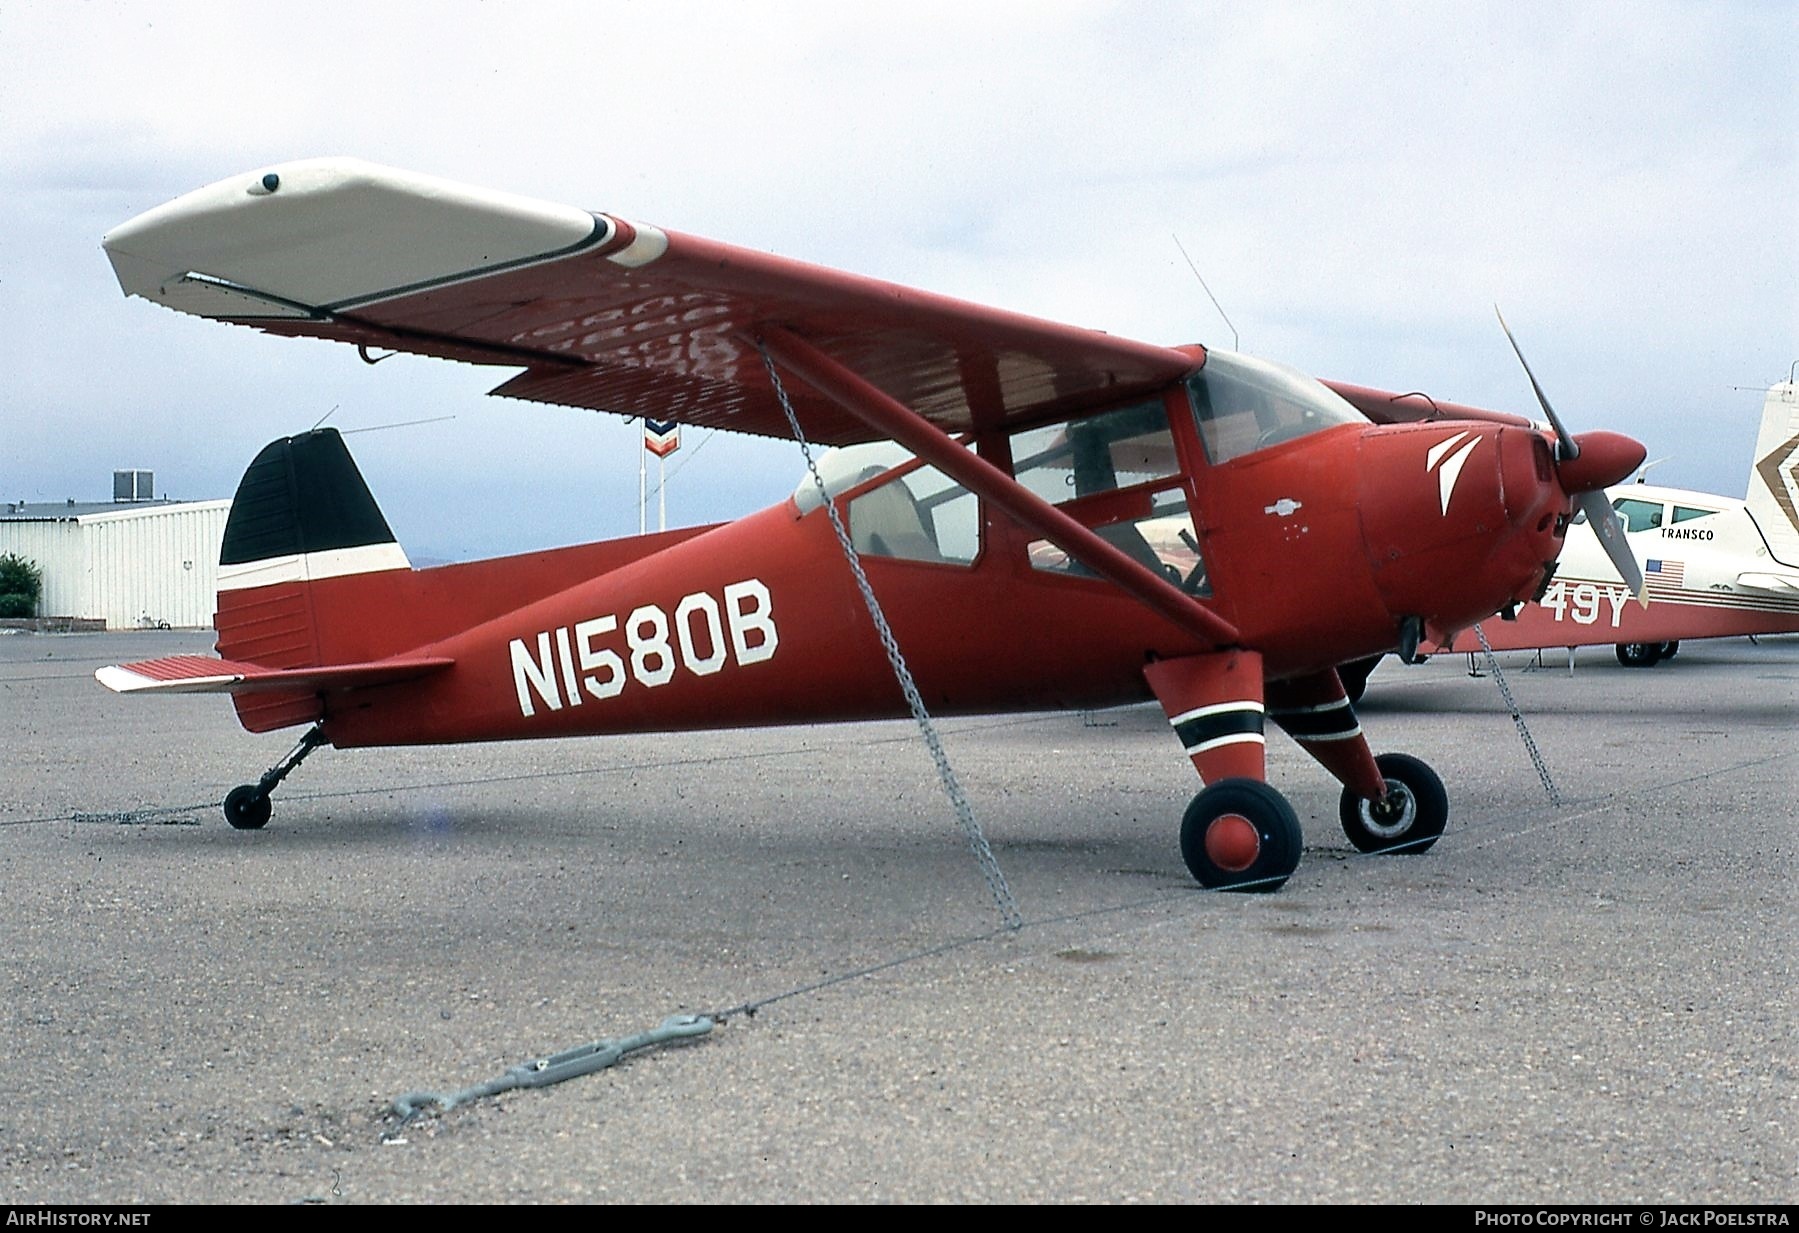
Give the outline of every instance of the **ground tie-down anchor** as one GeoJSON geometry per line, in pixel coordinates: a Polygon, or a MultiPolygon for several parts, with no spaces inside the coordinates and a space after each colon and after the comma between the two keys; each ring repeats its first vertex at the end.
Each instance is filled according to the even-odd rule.
{"type": "Polygon", "coordinates": [[[412,1119],[435,1105],[441,1114],[467,1102],[518,1088],[545,1087],[612,1066],[626,1055],[661,1043],[708,1034],[715,1025],[711,1016],[685,1014],[666,1017],[657,1028],[625,1038],[600,1040],[515,1065],[493,1080],[454,1092],[411,1091],[393,1099],[391,1111],[403,1119],[412,1119]]]}
{"type": "Polygon", "coordinates": [[[309,729],[287,755],[263,774],[255,784],[240,785],[228,794],[223,803],[223,811],[229,823],[236,829],[259,829],[266,825],[272,812],[271,793],[312,751],[326,742],[322,721],[309,729]]]}

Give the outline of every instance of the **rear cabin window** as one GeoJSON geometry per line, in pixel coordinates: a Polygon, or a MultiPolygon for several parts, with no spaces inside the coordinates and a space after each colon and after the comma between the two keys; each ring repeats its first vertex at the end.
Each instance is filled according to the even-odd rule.
{"type": "Polygon", "coordinates": [[[978,557],[980,546],[980,514],[976,496],[933,467],[922,466],[895,477],[851,499],[848,509],[851,539],[859,554],[937,563],[970,564],[978,557]]]}
{"type": "Polygon", "coordinates": [[[1704,517],[1710,516],[1721,511],[1676,505],[1673,509],[1672,522],[1678,523],[1704,517]]]}
{"type": "MultiPolygon", "coordinates": [[[[816,463],[827,496],[832,499],[884,475],[885,481],[849,500],[848,523],[853,545],[863,555],[958,565],[972,564],[980,552],[980,511],[977,497],[932,466],[911,466],[915,456],[896,443],[879,441],[827,450],[816,463]]],[[[817,484],[808,473],[792,496],[802,515],[822,507],[817,484]]]]}

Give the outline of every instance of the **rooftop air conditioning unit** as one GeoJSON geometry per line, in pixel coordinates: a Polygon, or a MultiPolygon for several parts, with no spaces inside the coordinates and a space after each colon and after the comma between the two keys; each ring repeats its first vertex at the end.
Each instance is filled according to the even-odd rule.
{"type": "Polygon", "coordinates": [[[134,502],[153,500],[153,472],[148,470],[115,470],[113,485],[113,501],[118,502],[134,502]]]}

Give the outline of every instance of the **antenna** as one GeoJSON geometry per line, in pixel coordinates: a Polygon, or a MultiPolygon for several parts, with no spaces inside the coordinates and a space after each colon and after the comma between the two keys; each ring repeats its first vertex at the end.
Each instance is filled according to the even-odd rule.
{"type": "Polygon", "coordinates": [[[348,435],[441,422],[456,419],[455,415],[442,416],[346,430],[340,435],[348,435]]]}
{"type": "Polygon", "coordinates": [[[1670,460],[1673,456],[1666,456],[1644,463],[1637,475],[1635,483],[1642,484],[1646,482],[1647,472],[1654,466],[1670,460]]]}
{"type": "Polygon", "coordinates": [[[334,404],[333,407],[312,426],[312,430],[316,430],[326,422],[339,408],[340,404],[334,404]]]}
{"type": "Polygon", "coordinates": [[[1176,234],[1172,237],[1178,249],[1223,320],[1233,335],[1233,350],[1241,350],[1238,333],[1207,284],[1176,234]]]}

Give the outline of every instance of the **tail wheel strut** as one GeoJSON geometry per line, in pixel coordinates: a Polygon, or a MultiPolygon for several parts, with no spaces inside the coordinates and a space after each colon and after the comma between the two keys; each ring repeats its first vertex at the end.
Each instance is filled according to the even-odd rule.
{"type": "Polygon", "coordinates": [[[224,816],[234,829],[255,830],[265,826],[272,815],[271,791],[314,750],[326,741],[322,723],[315,725],[304,734],[299,742],[282,760],[265,772],[255,784],[240,785],[227,794],[222,805],[224,816]]]}

